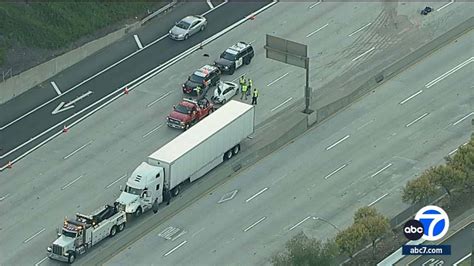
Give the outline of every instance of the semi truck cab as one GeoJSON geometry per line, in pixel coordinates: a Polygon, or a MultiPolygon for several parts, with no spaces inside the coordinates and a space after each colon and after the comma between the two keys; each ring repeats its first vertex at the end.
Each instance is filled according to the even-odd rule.
{"type": "Polygon", "coordinates": [[[126,216],[124,212],[118,210],[116,206],[105,205],[105,206],[96,211],[91,215],[86,215],[77,213],[75,219],[65,219],[60,236],[47,249],[49,258],[66,262],[73,263],[78,255],[85,253],[90,248],[108,236],[114,237],[116,233],[121,231],[125,228],[126,216]]]}
{"type": "Polygon", "coordinates": [[[116,201],[120,206],[119,208],[128,214],[132,214],[137,217],[141,215],[143,212],[152,208],[154,204],[158,204],[162,202],[163,198],[163,187],[164,173],[162,167],[153,166],[143,161],[132,173],[127,182],[119,197],[116,201]]]}

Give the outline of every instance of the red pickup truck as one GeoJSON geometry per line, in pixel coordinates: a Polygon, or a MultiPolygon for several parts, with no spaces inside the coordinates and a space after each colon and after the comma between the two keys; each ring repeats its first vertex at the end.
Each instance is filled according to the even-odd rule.
{"type": "Polygon", "coordinates": [[[186,130],[193,125],[214,111],[214,106],[207,98],[203,98],[198,100],[187,99],[183,99],[179,104],[173,107],[173,111],[168,115],[167,120],[167,124],[169,127],[181,129],[186,130]]]}

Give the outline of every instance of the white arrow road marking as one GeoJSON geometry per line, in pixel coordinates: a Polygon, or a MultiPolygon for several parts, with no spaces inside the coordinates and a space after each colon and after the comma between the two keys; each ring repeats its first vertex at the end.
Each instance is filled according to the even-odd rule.
{"type": "Polygon", "coordinates": [[[89,91],[85,93],[73,100],[68,102],[68,103],[61,102],[52,112],[53,115],[57,114],[70,109],[73,108],[75,103],[85,98],[94,92],[91,91],[89,91]]]}

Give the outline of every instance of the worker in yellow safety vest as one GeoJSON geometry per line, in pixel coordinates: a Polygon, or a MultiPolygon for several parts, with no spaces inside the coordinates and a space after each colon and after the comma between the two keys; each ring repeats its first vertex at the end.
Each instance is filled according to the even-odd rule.
{"type": "Polygon", "coordinates": [[[245,95],[245,100],[247,100],[248,94],[247,95],[248,88],[246,83],[245,85],[245,81],[241,88],[241,98],[239,99],[243,100],[242,99],[245,95]]]}
{"type": "Polygon", "coordinates": [[[255,105],[257,105],[257,99],[259,95],[259,93],[257,89],[258,88],[254,88],[252,95],[252,103],[250,104],[255,105]]]}

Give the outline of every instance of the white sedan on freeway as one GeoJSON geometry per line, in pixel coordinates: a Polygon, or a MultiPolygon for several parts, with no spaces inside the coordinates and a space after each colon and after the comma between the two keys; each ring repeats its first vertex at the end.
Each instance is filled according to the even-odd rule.
{"type": "Polygon", "coordinates": [[[215,91],[214,89],[214,94],[211,98],[211,100],[215,103],[225,104],[228,101],[235,95],[237,95],[239,91],[239,87],[236,83],[228,81],[220,81],[217,85],[215,91]]]}

